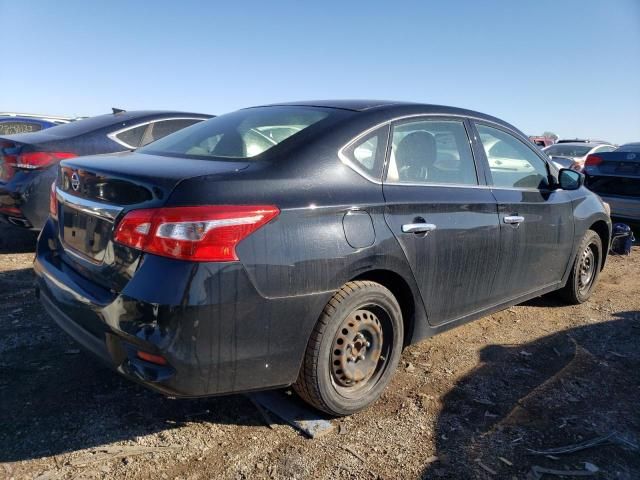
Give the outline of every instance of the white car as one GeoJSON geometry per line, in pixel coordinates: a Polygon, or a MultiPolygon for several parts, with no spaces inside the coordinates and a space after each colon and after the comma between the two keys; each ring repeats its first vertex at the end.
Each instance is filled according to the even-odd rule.
{"type": "Polygon", "coordinates": [[[605,143],[583,142],[571,142],[569,143],[558,143],[547,147],[542,150],[552,159],[552,161],[563,168],[570,168],[578,171],[582,171],[585,162],[588,155],[614,151],[617,147],[613,145],[605,143]]]}

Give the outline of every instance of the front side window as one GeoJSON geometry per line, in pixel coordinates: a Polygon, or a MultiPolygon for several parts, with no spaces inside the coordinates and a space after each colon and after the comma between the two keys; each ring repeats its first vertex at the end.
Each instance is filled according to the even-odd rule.
{"type": "Polygon", "coordinates": [[[141,152],[202,158],[237,159],[248,159],[259,155],[300,132],[332,115],[328,109],[309,107],[287,106],[275,106],[244,109],[210,119],[156,141],[148,146],[140,149],[141,152]]]}
{"type": "Polygon", "coordinates": [[[387,174],[387,181],[397,183],[442,184],[477,185],[478,183],[475,165],[464,123],[456,120],[413,120],[393,125],[391,154],[387,174]]]}
{"type": "Polygon", "coordinates": [[[480,124],[476,124],[478,132],[486,154],[493,180],[493,184],[498,187],[511,188],[543,188],[548,185],[548,173],[546,163],[532,151],[526,144],[510,134],[499,129],[480,124]]]}

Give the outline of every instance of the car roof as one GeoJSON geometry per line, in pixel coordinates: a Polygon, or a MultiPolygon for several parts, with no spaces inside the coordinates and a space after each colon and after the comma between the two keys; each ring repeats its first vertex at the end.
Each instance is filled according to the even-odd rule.
{"type": "Polygon", "coordinates": [[[100,131],[104,128],[120,125],[124,128],[132,124],[127,122],[143,121],[176,117],[197,118],[207,119],[213,116],[206,114],[174,111],[154,110],[138,110],[136,111],[121,111],[92,117],[52,127],[39,132],[23,134],[19,134],[11,136],[12,140],[28,143],[40,143],[69,138],[74,138],[82,135],[89,134],[100,131]]]}
{"type": "Polygon", "coordinates": [[[7,112],[0,112],[0,119],[14,118],[37,119],[52,122],[60,121],[61,122],[68,122],[73,120],[77,118],[72,117],[53,115],[35,114],[29,113],[7,112]]]}
{"type": "Polygon", "coordinates": [[[412,103],[386,100],[368,100],[346,99],[339,99],[337,100],[319,100],[301,101],[278,103],[263,105],[261,106],[303,106],[340,109],[355,111],[363,111],[378,107],[394,105],[409,105],[412,103]]]}
{"type": "Polygon", "coordinates": [[[573,139],[559,139],[556,143],[562,144],[566,143],[577,144],[575,143],[590,144],[609,144],[611,143],[603,140],[591,139],[587,139],[575,138],[573,139]]]}
{"type": "Polygon", "coordinates": [[[47,119],[33,117],[25,116],[12,116],[10,117],[0,116],[0,122],[40,122],[55,125],[54,121],[47,119]]]}
{"type": "Polygon", "coordinates": [[[402,101],[382,100],[320,100],[291,102],[263,105],[260,107],[289,106],[302,106],[328,108],[347,110],[356,112],[371,113],[381,112],[390,117],[410,115],[433,114],[471,117],[478,119],[482,119],[508,127],[519,132],[517,128],[510,124],[498,118],[476,111],[449,106],[402,101]]]}
{"type": "Polygon", "coordinates": [[[547,148],[558,145],[562,146],[566,145],[567,146],[583,146],[587,147],[594,148],[598,146],[609,145],[611,145],[605,142],[561,142],[563,143],[558,143],[551,145],[547,148]]]}

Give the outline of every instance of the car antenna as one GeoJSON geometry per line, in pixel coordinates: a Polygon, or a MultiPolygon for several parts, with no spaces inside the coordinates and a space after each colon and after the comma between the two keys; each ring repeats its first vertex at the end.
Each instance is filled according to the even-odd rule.
{"type": "Polygon", "coordinates": [[[112,111],[114,115],[115,114],[126,112],[126,110],[118,108],[112,107],[112,111]]]}

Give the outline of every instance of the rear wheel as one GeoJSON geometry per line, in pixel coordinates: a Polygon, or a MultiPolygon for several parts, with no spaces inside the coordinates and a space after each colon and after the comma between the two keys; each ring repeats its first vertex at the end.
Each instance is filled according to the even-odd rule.
{"type": "Polygon", "coordinates": [[[588,229],[579,247],[571,272],[570,276],[564,288],[560,291],[561,295],[568,303],[575,304],[583,303],[588,300],[592,292],[600,272],[602,261],[602,242],[598,234],[594,231],[588,229]]]}
{"type": "Polygon", "coordinates": [[[306,401],[315,407],[332,415],[347,415],[367,407],[378,399],[391,378],[400,358],[403,341],[403,324],[401,310],[396,300],[389,290],[377,283],[369,281],[354,281],[346,284],[335,294],[326,306],[310,338],[298,379],[294,385],[294,390],[306,401]]]}

